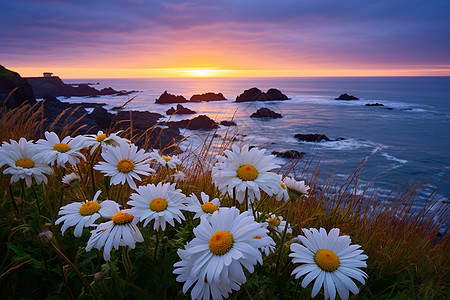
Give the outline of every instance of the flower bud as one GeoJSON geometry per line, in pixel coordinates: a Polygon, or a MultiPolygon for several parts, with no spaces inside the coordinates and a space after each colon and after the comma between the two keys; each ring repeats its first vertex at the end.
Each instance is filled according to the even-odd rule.
{"type": "Polygon", "coordinates": [[[94,281],[95,283],[99,283],[103,281],[105,277],[103,272],[98,272],[96,273],[95,273],[94,277],[94,281]]]}
{"type": "Polygon", "coordinates": [[[52,231],[48,230],[45,230],[40,233],[39,234],[37,238],[40,243],[42,244],[46,244],[53,239],[53,235],[52,231]]]}

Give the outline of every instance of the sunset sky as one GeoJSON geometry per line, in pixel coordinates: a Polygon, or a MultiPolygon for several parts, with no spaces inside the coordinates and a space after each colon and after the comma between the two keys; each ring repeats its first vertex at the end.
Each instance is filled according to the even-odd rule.
{"type": "Polygon", "coordinates": [[[1,0],[0,19],[0,64],[25,76],[40,76],[44,70],[66,78],[145,77],[200,76],[410,76],[450,76],[450,0],[380,0],[372,1],[350,0],[197,0],[188,1],[148,0],[85,0],[69,1],[47,0],[1,0]]]}

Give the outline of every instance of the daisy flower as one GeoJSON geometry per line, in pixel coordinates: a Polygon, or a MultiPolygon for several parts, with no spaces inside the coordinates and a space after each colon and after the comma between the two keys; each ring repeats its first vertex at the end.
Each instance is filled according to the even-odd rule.
{"type": "Polygon", "coordinates": [[[245,198],[246,190],[248,190],[248,197],[250,202],[261,197],[260,188],[270,196],[279,189],[279,178],[277,174],[268,171],[278,167],[275,163],[273,155],[265,155],[265,150],[259,150],[255,148],[249,150],[249,146],[245,145],[241,151],[236,145],[232,145],[232,150],[225,150],[225,156],[218,156],[219,161],[213,168],[212,173],[214,182],[223,193],[228,192],[229,195],[233,195],[233,189],[236,188],[236,197],[241,204],[245,198]]]}
{"type": "Polygon", "coordinates": [[[279,185],[279,189],[276,194],[276,200],[279,201],[286,201],[289,199],[289,195],[288,190],[285,184],[281,179],[281,176],[278,177],[280,178],[279,185]]]}
{"type": "Polygon", "coordinates": [[[91,236],[87,243],[86,250],[88,252],[93,248],[100,250],[103,248],[103,256],[105,261],[109,261],[112,248],[118,250],[120,246],[128,246],[133,249],[135,248],[135,243],[144,241],[141,233],[136,225],[137,219],[131,214],[129,210],[120,210],[112,216],[112,220],[98,225],[97,228],[91,231],[91,236]]]}
{"type": "Polygon", "coordinates": [[[99,170],[107,176],[111,176],[110,185],[124,184],[126,181],[132,189],[136,189],[136,185],[133,178],[140,180],[139,174],[147,176],[151,173],[155,172],[148,164],[149,156],[151,156],[142,149],[138,150],[137,146],[133,144],[129,144],[126,140],[122,139],[118,147],[113,147],[111,146],[103,148],[101,155],[105,162],[101,162],[93,167],[95,170],[99,170]]]}
{"type": "Polygon", "coordinates": [[[156,230],[161,226],[162,230],[165,230],[166,224],[168,222],[171,226],[175,226],[174,220],[180,222],[185,219],[185,218],[181,210],[186,210],[185,199],[185,195],[181,193],[181,189],[176,189],[176,183],[163,183],[159,182],[156,186],[153,184],[142,186],[136,189],[136,193],[132,193],[130,197],[131,201],[126,202],[128,205],[133,206],[130,211],[139,221],[144,222],[143,226],[145,227],[151,220],[154,220],[154,229],[156,230]]]}
{"type": "Polygon", "coordinates": [[[181,171],[176,171],[175,174],[170,175],[176,183],[177,182],[184,181],[187,177],[185,173],[181,171]]]}
{"type": "Polygon", "coordinates": [[[350,291],[355,294],[359,292],[358,287],[350,278],[356,279],[363,285],[367,278],[367,274],[358,268],[367,266],[365,261],[368,257],[361,252],[359,245],[350,245],[350,237],[345,235],[339,237],[339,229],[335,228],[331,229],[327,236],[326,229],[320,228],[320,232],[316,229],[302,229],[306,237],[300,235],[299,237],[303,245],[292,243],[290,257],[292,257],[293,263],[302,263],[303,265],[296,267],[291,274],[297,279],[301,276],[307,274],[302,282],[302,287],[304,288],[315,279],[312,291],[312,297],[316,297],[323,284],[325,299],[335,300],[336,295],[336,291],[342,299],[348,299],[350,291]]]}
{"type": "Polygon", "coordinates": [[[67,185],[73,186],[77,186],[80,184],[81,180],[81,179],[77,174],[72,172],[72,173],[65,175],[62,179],[62,183],[63,183],[67,185]]]}
{"type": "Polygon", "coordinates": [[[253,216],[247,211],[240,214],[238,208],[233,207],[229,208],[222,208],[212,214],[210,222],[206,218],[202,218],[200,224],[193,230],[195,237],[190,243],[189,254],[192,264],[192,274],[198,274],[198,279],[210,282],[215,282],[226,281],[226,277],[231,271],[231,267],[238,269],[232,272],[243,272],[242,267],[243,265],[251,274],[254,270],[254,265],[259,262],[262,265],[262,255],[258,248],[263,248],[262,242],[267,242],[266,236],[268,231],[262,224],[255,222],[253,216]],[[261,237],[261,239],[254,239],[255,235],[261,237]]]}
{"type": "Polygon", "coordinates": [[[209,196],[207,195],[203,192],[201,192],[201,202],[194,193],[192,193],[189,198],[188,196],[189,204],[186,209],[187,210],[195,213],[194,218],[205,217],[209,219],[213,213],[219,209],[220,203],[219,199],[215,198],[211,200],[209,200],[209,196]]]}
{"type": "Polygon", "coordinates": [[[67,162],[72,165],[76,165],[80,162],[80,158],[86,160],[85,156],[79,151],[84,147],[83,142],[84,138],[80,136],[76,138],[74,138],[67,136],[61,141],[57,135],[53,132],[45,132],[45,139],[41,139],[36,142],[37,146],[40,151],[34,159],[42,161],[51,165],[55,163],[60,166],[64,167],[67,162]]]}
{"type": "Polygon", "coordinates": [[[280,238],[286,226],[288,226],[286,233],[292,233],[292,230],[289,223],[288,225],[286,221],[284,221],[282,216],[278,216],[274,214],[270,214],[266,219],[266,220],[269,230],[271,230],[280,238]]]}
{"type": "Polygon", "coordinates": [[[27,186],[30,187],[32,183],[32,178],[34,178],[38,185],[42,182],[47,183],[46,173],[48,175],[52,174],[52,169],[45,163],[35,158],[35,157],[40,151],[32,141],[28,141],[24,138],[20,138],[19,142],[10,139],[10,143],[4,142],[0,148],[0,168],[4,165],[9,166],[2,172],[5,174],[12,174],[11,183],[17,182],[21,179],[25,180],[27,186]]]}
{"type": "Polygon", "coordinates": [[[90,149],[90,154],[93,154],[96,149],[100,146],[101,147],[112,146],[116,147],[119,146],[120,142],[123,138],[122,138],[117,135],[120,132],[108,134],[103,132],[104,131],[98,131],[97,134],[85,135],[85,143],[86,147],[92,146],[91,151],[90,149]]]}
{"type": "Polygon", "coordinates": [[[220,277],[224,279],[219,281],[209,281],[199,277],[199,272],[195,273],[192,272],[192,261],[190,258],[190,246],[188,242],[185,247],[187,249],[178,249],[177,253],[181,260],[174,264],[175,269],[174,269],[173,273],[178,275],[176,279],[179,282],[185,282],[182,289],[185,295],[192,285],[191,295],[191,299],[210,299],[212,294],[212,299],[219,299],[228,298],[229,294],[234,290],[239,290],[241,284],[246,282],[245,275],[242,269],[237,261],[234,261],[229,268],[224,268],[220,277]]]}
{"type": "Polygon", "coordinates": [[[290,197],[294,200],[300,199],[299,198],[304,195],[307,195],[310,189],[310,187],[306,185],[304,181],[298,181],[290,177],[285,177],[283,181],[288,191],[290,197]]]}
{"type": "Polygon", "coordinates": [[[59,215],[62,216],[55,221],[55,226],[64,221],[64,223],[61,229],[63,236],[66,229],[75,225],[74,234],[75,237],[80,237],[84,227],[89,227],[93,225],[95,221],[101,217],[110,219],[115,213],[119,211],[119,205],[115,201],[107,200],[100,203],[97,200],[101,192],[99,189],[92,200],[87,200],[84,202],[77,202],[71,203],[60,208],[59,215]]]}
{"type": "Polygon", "coordinates": [[[181,164],[181,160],[175,155],[171,156],[164,156],[159,154],[157,150],[152,150],[154,151],[150,153],[151,158],[157,161],[161,166],[170,168],[171,169],[176,169],[177,165],[179,165],[181,164]]]}

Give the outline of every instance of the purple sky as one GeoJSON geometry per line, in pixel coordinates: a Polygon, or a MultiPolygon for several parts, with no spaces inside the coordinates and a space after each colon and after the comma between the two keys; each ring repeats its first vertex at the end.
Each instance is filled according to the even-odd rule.
{"type": "Polygon", "coordinates": [[[9,69],[44,68],[121,69],[199,69],[254,70],[291,70],[295,76],[295,70],[394,70],[417,70],[417,74],[450,75],[450,1],[386,0],[367,1],[355,0],[256,0],[198,1],[82,0],[74,1],[40,0],[2,0],[0,12],[0,63],[9,69]]]}

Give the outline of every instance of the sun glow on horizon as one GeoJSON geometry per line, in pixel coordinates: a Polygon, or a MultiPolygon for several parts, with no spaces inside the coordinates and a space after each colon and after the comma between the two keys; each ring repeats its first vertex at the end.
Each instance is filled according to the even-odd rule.
{"type": "Polygon", "coordinates": [[[190,70],[184,71],[186,77],[217,77],[224,76],[230,70],[226,70],[206,69],[192,69],[194,70],[190,70]]]}

